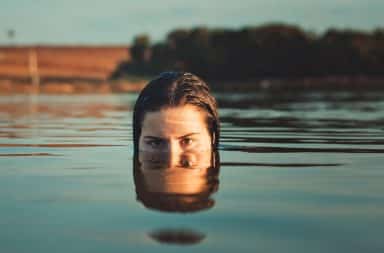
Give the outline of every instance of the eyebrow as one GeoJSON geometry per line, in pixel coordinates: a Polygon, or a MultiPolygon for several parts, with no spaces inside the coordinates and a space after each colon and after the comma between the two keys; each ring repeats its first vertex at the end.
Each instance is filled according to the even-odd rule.
{"type": "Polygon", "coordinates": [[[178,139],[182,139],[190,136],[200,134],[196,132],[192,132],[194,133],[190,133],[177,138],[178,139]]]}

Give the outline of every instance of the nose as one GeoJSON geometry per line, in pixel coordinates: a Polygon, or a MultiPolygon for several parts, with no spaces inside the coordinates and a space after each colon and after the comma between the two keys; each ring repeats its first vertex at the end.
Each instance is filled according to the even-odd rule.
{"type": "Polygon", "coordinates": [[[178,141],[171,141],[168,143],[168,147],[169,165],[172,167],[177,166],[180,160],[180,158],[183,152],[183,150],[178,141]]]}
{"type": "Polygon", "coordinates": [[[194,168],[196,166],[197,162],[197,158],[195,154],[190,152],[184,152],[180,157],[179,164],[184,168],[194,168]]]}

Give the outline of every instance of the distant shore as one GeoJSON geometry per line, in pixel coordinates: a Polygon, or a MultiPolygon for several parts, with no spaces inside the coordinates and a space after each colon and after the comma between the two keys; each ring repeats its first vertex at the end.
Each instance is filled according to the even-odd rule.
{"type": "Polygon", "coordinates": [[[108,80],[110,75],[121,61],[130,61],[129,46],[120,46],[64,45],[38,45],[36,46],[0,46],[0,93],[20,93],[37,92],[35,87],[31,84],[33,79],[37,82],[41,84],[38,92],[47,93],[91,93],[89,92],[104,93],[111,92],[111,88],[119,91],[123,91],[135,89],[138,84],[130,82],[113,82],[110,84],[108,80]]]}
{"type": "Polygon", "coordinates": [[[263,90],[278,91],[301,91],[338,90],[360,90],[384,90],[384,75],[379,77],[377,76],[373,77],[365,76],[337,76],[315,77],[288,78],[284,79],[274,78],[268,78],[246,81],[217,81],[209,82],[212,89],[216,91],[233,92],[237,91],[242,92],[263,90]]]}
{"type": "MultiPolygon", "coordinates": [[[[313,78],[315,77],[283,79],[274,78],[243,81],[207,81],[213,91],[218,92],[249,92],[261,90],[275,92],[298,91],[309,91],[328,90],[335,91],[339,90],[354,91],[384,90],[384,76],[380,77],[374,77],[360,76],[356,77],[342,76],[328,76],[330,77],[313,78]]],[[[119,93],[139,92],[146,84],[150,80],[146,79],[102,81],[96,80],[54,80],[42,82],[38,88],[33,86],[31,82],[27,80],[0,79],[0,94],[4,95],[9,94],[35,93],[52,94],[81,94],[94,93],[98,94],[119,93]]]]}
{"type": "Polygon", "coordinates": [[[94,93],[99,94],[120,93],[137,92],[141,90],[145,85],[147,81],[126,81],[122,80],[118,81],[98,81],[94,82],[86,81],[60,82],[44,82],[39,85],[39,87],[35,87],[31,82],[20,81],[6,80],[0,80],[0,95],[15,94],[33,93],[54,94],[87,94],[94,93]]]}

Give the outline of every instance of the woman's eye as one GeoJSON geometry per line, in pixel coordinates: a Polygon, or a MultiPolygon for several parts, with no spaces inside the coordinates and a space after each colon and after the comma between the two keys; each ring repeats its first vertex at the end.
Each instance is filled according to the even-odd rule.
{"type": "Polygon", "coordinates": [[[162,142],[161,140],[150,140],[145,143],[151,146],[151,147],[156,148],[160,146],[161,146],[162,142]]]}
{"type": "Polygon", "coordinates": [[[181,140],[181,145],[184,146],[189,146],[193,144],[193,140],[189,138],[186,138],[181,140]]]}

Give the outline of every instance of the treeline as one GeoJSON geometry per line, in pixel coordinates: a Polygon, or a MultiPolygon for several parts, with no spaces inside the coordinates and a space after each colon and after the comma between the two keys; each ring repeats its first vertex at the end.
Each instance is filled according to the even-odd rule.
{"type": "Polygon", "coordinates": [[[254,27],[248,27],[236,30],[226,29],[209,29],[200,27],[191,29],[178,29],[170,32],[167,36],[165,41],[152,44],[148,35],[141,35],[136,37],[130,50],[132,60],[121,63],[113,74],[111,78],[120,78],[130,74],[139,75],[155,75],[162,71],[171,70],[183,70],[193,72],[205,78],[212,80],[248,80],[264,78],[291,78],[337,76],[384,76],[384,29],[377,29],[370,32],[362,31],[330,29],[321,35],[317,35],[303,30],[296,26],[276,24],[254,27]]]}

